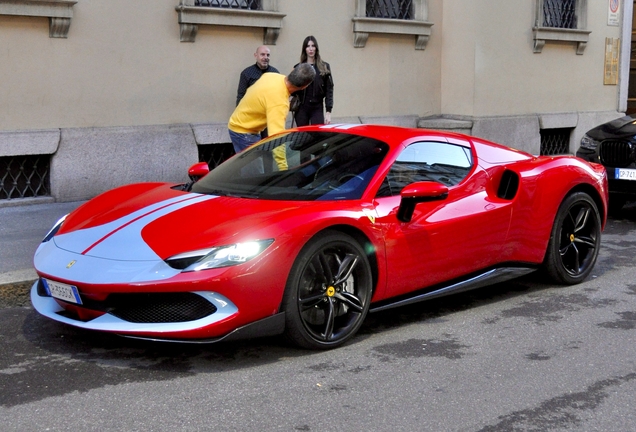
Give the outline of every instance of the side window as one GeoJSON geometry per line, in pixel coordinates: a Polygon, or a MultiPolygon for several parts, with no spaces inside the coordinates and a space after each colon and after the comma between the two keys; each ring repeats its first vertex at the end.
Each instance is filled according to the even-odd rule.
{"type": "Polygon", "coordinates": [[[377,196],[391,196],[398,195],[403,188],[411,183],[425,181],[435,181],[450,187],[458,184],[464,179],[471,169],[472,165],[472,156],[469,148],[453,144],[434,142],[418,142],[410,145],[400,154],[389,171],[377,196]]]}

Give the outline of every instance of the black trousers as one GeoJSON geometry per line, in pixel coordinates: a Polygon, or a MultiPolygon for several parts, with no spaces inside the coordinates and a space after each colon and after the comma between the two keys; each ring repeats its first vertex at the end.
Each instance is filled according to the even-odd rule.
{"type": "Polygon", "coordinates": [[[297,126],[304,126],[309,125],[324,124],[324,118],[323,107],[322,103],[319,105],[307,105],[303,104],[296,113],[294,117],[297,126]]]}

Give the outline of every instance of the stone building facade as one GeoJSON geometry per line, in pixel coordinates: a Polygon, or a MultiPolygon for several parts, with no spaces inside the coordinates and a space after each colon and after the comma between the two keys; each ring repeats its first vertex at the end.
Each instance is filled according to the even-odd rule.
{"type": "Polygon", "coordinates": [[[234,107],[240,70],[254,62],[253,51],[263,43],[271,48],[271,64],[286,74],[299,59],[302,41],[308,35],[316,36],[322,57],[332,65],[335,87],[332,122],[393,124],[468,133],[533,153],[574,153],[582,135],[593,126],[620,116],[628,109],[629,72],[633,6],[632,0],[481,0],[134,0],[0,0],[0,205],[14,205],[32,202],[85,200],[120,184],[142,181],[185,181],[188,166],[204,158],[227,158],[227,121],[234,107]]]}

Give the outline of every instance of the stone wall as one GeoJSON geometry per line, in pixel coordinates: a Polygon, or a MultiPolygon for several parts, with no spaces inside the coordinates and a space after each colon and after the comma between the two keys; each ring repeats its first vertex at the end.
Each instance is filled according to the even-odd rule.
{"type": "MultiPolygon", "coordinates": [[[[129,183],[161,181],[180,183],[188,180],[187,171],[190,166],[198,161],[198,146],[230,143],[226,124],[199,123],[189,124],[93,128],[79,128],[0,132],[0,156],[43,154],[52,154],[50,174],[51,198],[57,202],[79,201],[89,199],[107,190],[129,183]]],[[[371,123],[441,130],[473,135],[534,154],[540,154],[540,129],[563,128],[572,128],[569,148],[571,153],[575,152],[584,133],[597,125],[622,116],[619,112],[602,112],[546,114],[523,116],[479,118],[436,117],[420,118],[414,115],[378,117],[363,116],[334,118],[333,123],[371,123]]],[[[38,202],[46,198],[0,200],[0,206],[12,204],[38,202]]]]}

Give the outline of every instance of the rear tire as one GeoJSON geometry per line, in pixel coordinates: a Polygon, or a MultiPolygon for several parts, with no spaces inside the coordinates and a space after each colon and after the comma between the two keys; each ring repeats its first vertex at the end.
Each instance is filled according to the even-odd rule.
{"type": "Polygon", "coordinates": [[[336,231],[327,231],[312,238],[302,250],[296,260],[289,275],[282,304],[286,321],[285,336],[297,346],[312,349],[328,349],[340,346],[355,335],[365,318],[369,309],[373,288],[371,268],[364,249],[350,236],[336,231]]]}
{"type": "Polygon", "coordinates": [[[591,272],[595,264],[599,252],[601,237],[601,218],[596,203],[587,193],[578,192],[568,196],[562,203],[558,210],[552,230],[551,236],[543,265],[546,273],[553,282],[564,284],[576,284],[582,282],[591,272]]]}

